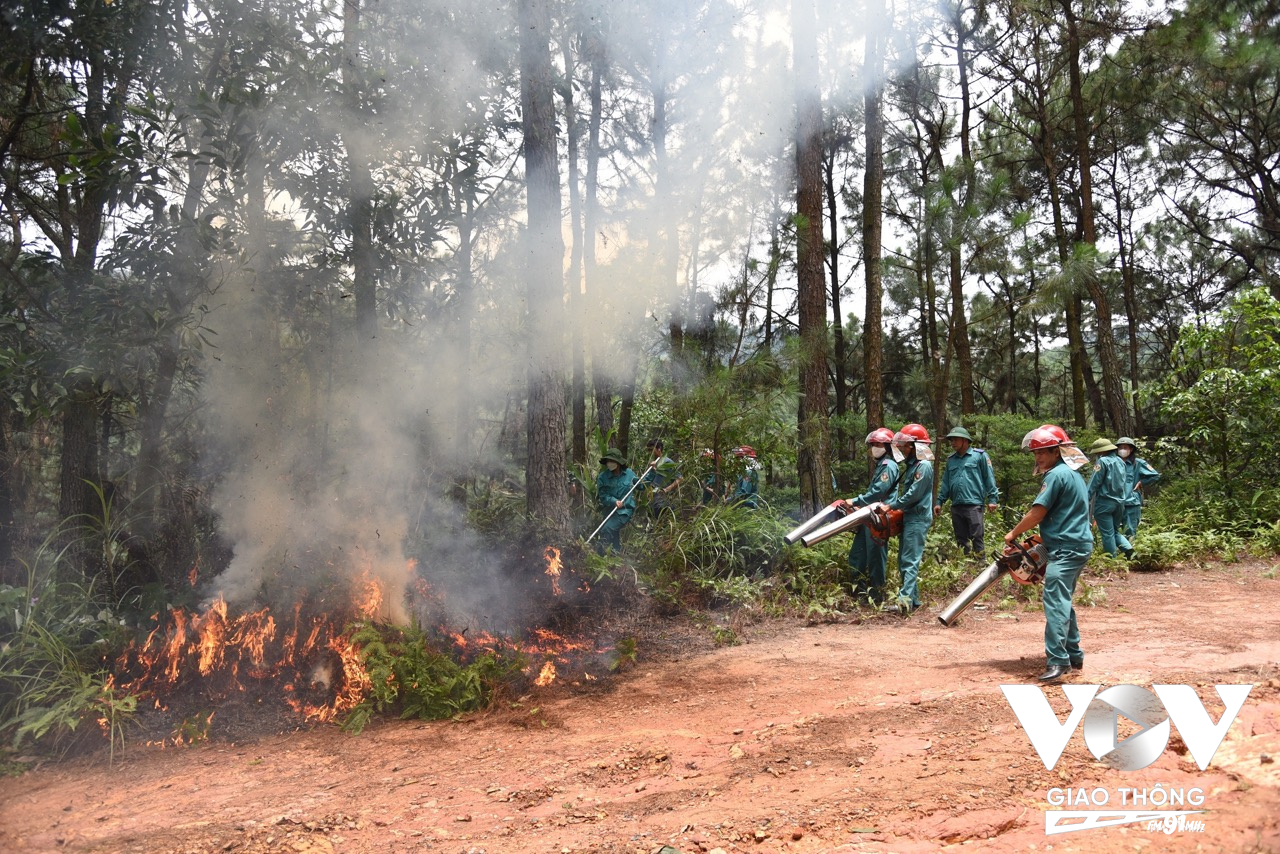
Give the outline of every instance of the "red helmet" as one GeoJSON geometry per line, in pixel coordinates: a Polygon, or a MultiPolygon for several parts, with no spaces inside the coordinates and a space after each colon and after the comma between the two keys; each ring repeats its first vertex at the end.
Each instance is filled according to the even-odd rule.
{"type": "Polygon", "coordinates": [[[1047,424],[1032,430],[1025,435],[1021,445],[1023,450],[1036,450],[1074,444],[1062,428],[1055,425],[1047,424]]]}
{"type": "Polygon", "coordinates": [[[733,452],[735,456],[741,457],[756,458],[757,456],[755,449],[750,446],[743,445],[735,448],[733,452]]]}
{"type": "Polygon", "coordinates": [[[1067,433],[1059,426],[1051,424],[1043,424],[1040,429],[1044,429],[1049,431],[1054,435],[1060,439],[1061,443],[1070,445],[1075,444],[1069,437],[1067,433]]]}
{"type": "Polygon", "coordinates": [[[932,442],[926,428],[919,424],[915,423],[910,423],[903,426],[901,430],[894,436],[894,443],[900,443],[921,442],[928,443],[932,442]]]}
{"type": "Polygon", "coordinates": [[[881,427],[869,433],[865,440],[866,444],[892,443],[894,439],[894,433],[887,428],[881,427]]]}

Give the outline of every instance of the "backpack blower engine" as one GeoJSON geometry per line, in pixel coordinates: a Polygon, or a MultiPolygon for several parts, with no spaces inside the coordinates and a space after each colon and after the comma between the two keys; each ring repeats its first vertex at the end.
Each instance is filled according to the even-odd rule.
{"type": "Polygon", "coordinates": [[[979,574],[953,602],[938,615],[938,619],[944,626],[951,627],[973,602],[1007,573],[1017,582],[1024,585],[1043,583],[1048,561],[1047,549],[1038,535],[1033,535],[1022,542],[1009,544],[983,572],[979,574]]]}

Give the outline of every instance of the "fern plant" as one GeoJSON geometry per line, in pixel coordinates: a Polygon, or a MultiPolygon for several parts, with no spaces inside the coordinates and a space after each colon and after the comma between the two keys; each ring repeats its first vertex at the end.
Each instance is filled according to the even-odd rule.
{"type": "Polygon", "coordinates": [[[488,706],[497,686],[511,679],[523,668],[524,662],[518,657],[487,652],[465,665],[433,649],[420,629],[390,627],[363,621],[355,625],[351,638],[372,685],[367,697],[349,713],[341,727],[348,732],[360,732],[375,714],[394,713],[403,719],[439,720],[488,706]]]}

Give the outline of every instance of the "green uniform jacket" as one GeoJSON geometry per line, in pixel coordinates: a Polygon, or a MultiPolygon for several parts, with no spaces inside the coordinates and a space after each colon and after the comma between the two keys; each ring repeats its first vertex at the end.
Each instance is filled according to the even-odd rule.
{"type": "Polygon", "coordinates": [[[749,467],[737,480],[735,490],[730,499],[733,502],[737,502],[749,507],[755,508],[758,504],[758,472],[754,467],[749,467]]]}
{"type": "Polygon", "coordinates": [[[869,486],[862,494],[848,500],[853,506],[861,507],[876,502],[887,501],[898,482],[899,470],[897,463],[887,454],[878,460],[872,474],[869,486]]]}
{"type": "Polygon", "coordinates": [[[669,495],[660,491],[681,476],[679,467],[670,457],[662,456],[652,468],[648,470],[642,480],[644,484],[654,490],[653,502],[655,506],[660,507],[672,506],[673,500],[669,495]]]}
{"type": "MultiPolygon", "coordinates": [[[[616,473],[610,472],[606,467],[598,475],[596,480],[598,508],[606,515],[615,508],[617,501],[623,498],[637,481],[637,475],[629,468],[621,469],[616,473]]],[[[627,519],[633,514],[636,504],[634,492],[626,498],[622,507],[617,508],[615,518],[627,519]]]]}
{"type": "Polygon", "coordinates": [[[1050,556],[1060,558],[1087,558],[1093,551],[1094,542],[1089,520],[1089,498],[1083,478],[1066,464],[1058,461],[1045,475],[1039,492],[1033,504],[1044,506],[1047,512],[1039,527],[1042,539],[1050,556]]]}
{"type": "Polygon", "coordinates": [[[942,477],[936,503],[941,504],[949,500],[956,505],[999,504],[999,491],[995,480],[992,462],[986,452],[980,449],[968,448],[964,454],[953,453],[948,456],[942,477]]]}
{"type": "Polygon", "coordinates": [[[1097,458],[1088,486],[1088,495],[1091,502],[1106,501],[1122,504],[1126,503],[1129,478],[1124,461],[1114,453],[1110,452],[1097,458]]]}
{"type": "Polygon", "coordinates": [[[1145,492],[1147,487],[1161,479],[1161,474],[1152,467],[1143,459],[1134,457],[1131,461],[1123,460],[1128,477],[1126,482],[1127,490],[1125,503],[1130,506],[1143,504],[1145,500],[1145,492]],[[1136,489],[1139,484],[1144,488],[1141,490],[1136,489]]]}
{"type": "Polygon", "coordinates": [[[902,510],[904,515],[904,525],[914,520],[924,519],[932,520],[933,469],[931,462],[917,459],[902,470],[898,494],[886,502],[890,508],[902,510]]]}

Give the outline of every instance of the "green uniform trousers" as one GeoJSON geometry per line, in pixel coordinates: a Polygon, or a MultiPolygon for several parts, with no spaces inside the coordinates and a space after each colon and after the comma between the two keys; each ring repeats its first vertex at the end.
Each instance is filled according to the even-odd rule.
{"type": "Polygon", "coordinates": [[[1119,551],[1129,552],[1133,547],[1124,532],[1126,506],[1118,502],[1102,498],[1096,498],[1094,502],[1094,519],[1101,537],[1103,550],[1110,555],[1115,555],[1119,551]]]}
{"type": "Polygon", "coordinates": [[[848,562],[851,568],[851,581],[855,598],[865,597],[878,604],[883,599],[887,573],[887,547],[875,541],[866,525],[862,525],[856,532],[848,557],[848,562]]]}
{"type": "Polygon", "coordinates": [[[1056,665],[1063,666],[1082,663],[1084,655],[1080,645],[1080,636],[1072,600],[1079,576],[1088,560],[1087,556],[1056,557],[1051,555],[1047,566],[1042,600],[1045,619],[1045,646],[1047,662],[1050,666],[1056,665]]]}

